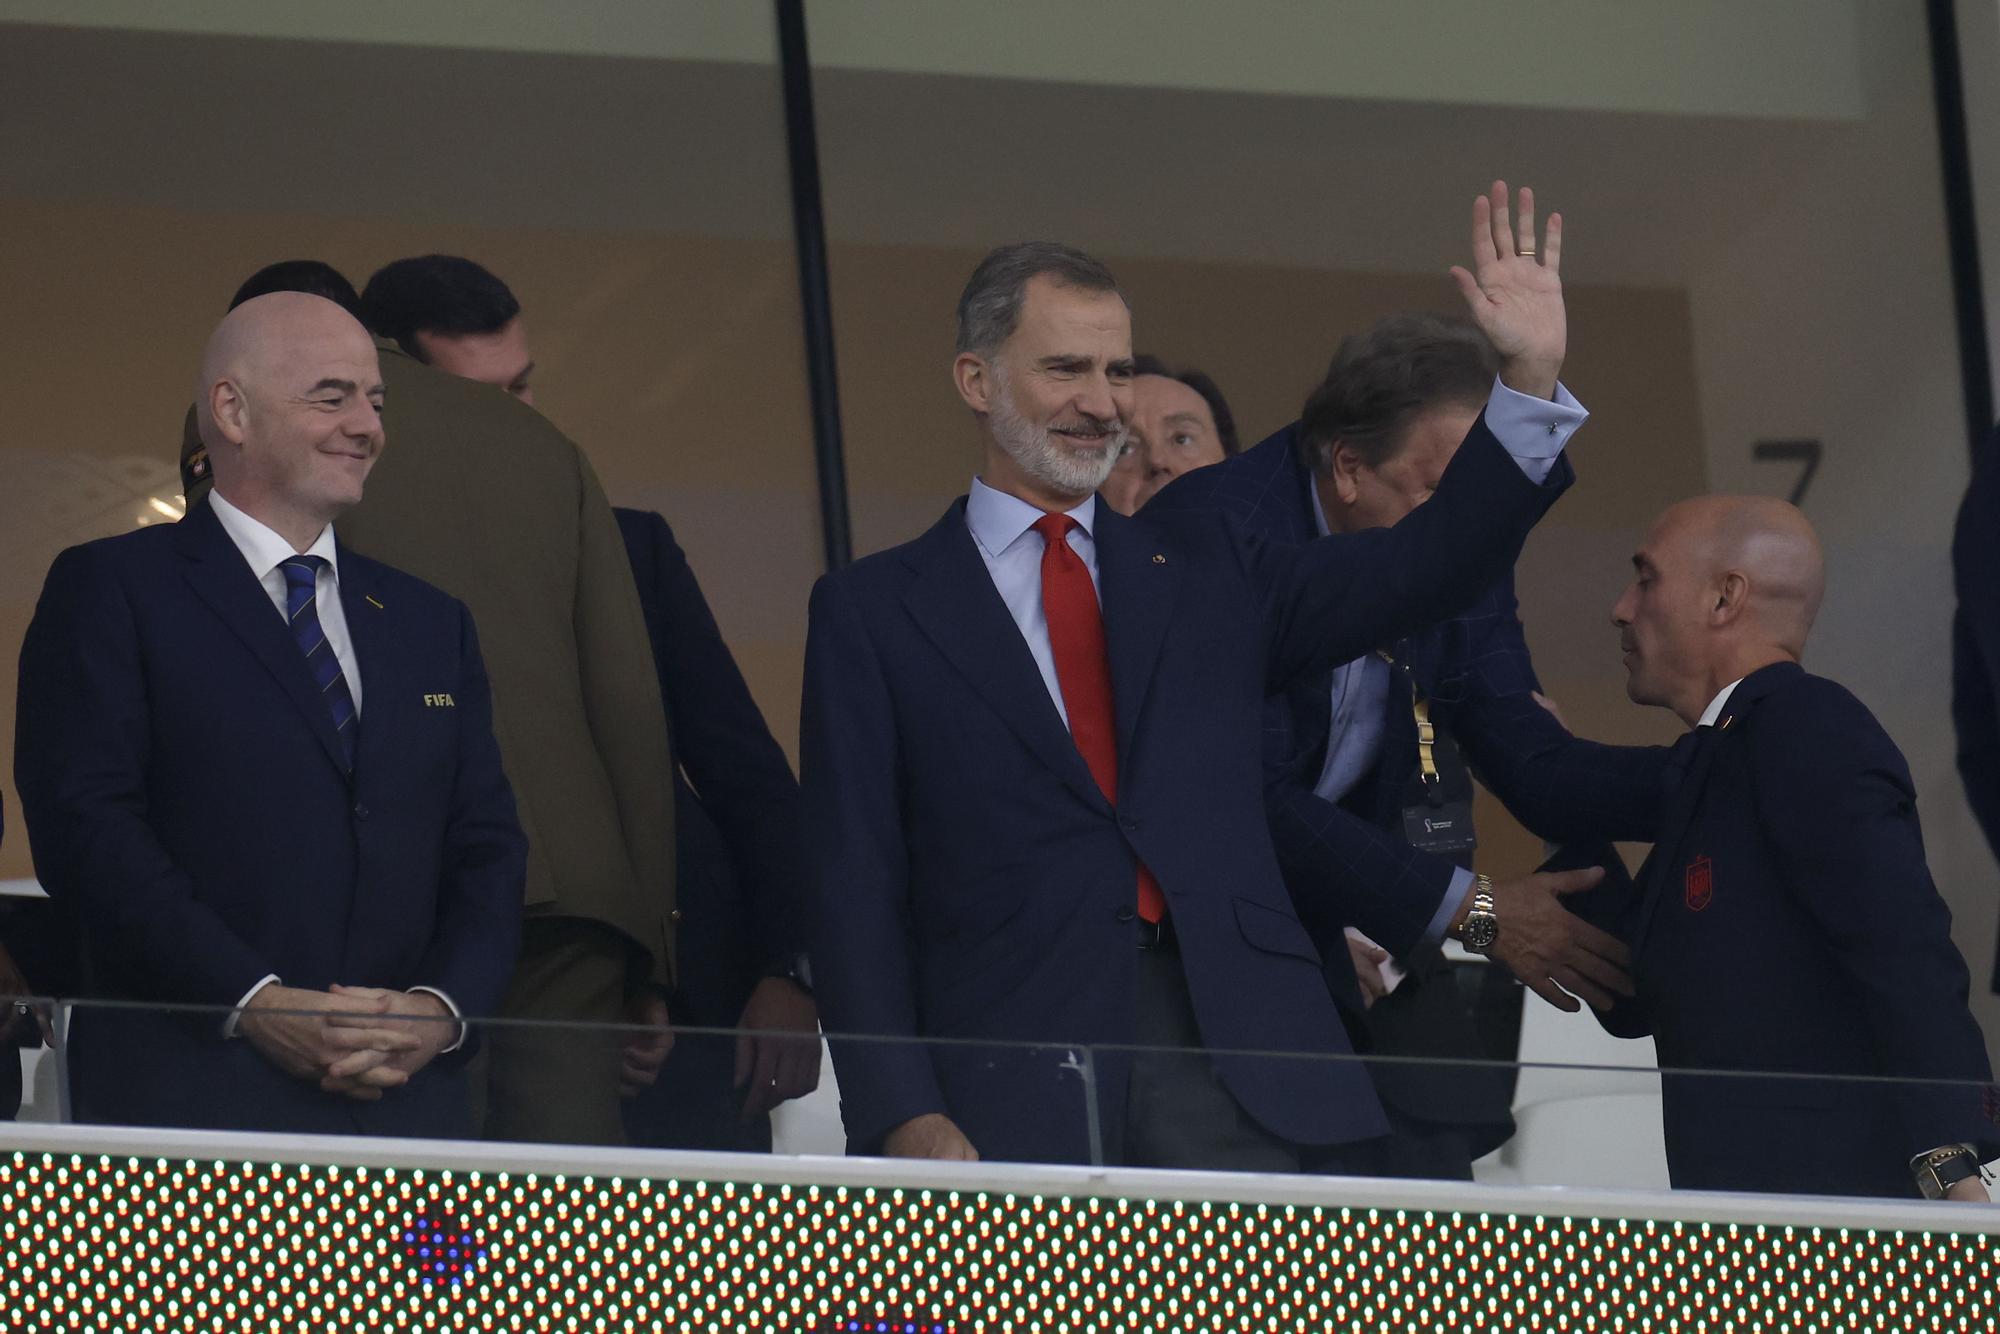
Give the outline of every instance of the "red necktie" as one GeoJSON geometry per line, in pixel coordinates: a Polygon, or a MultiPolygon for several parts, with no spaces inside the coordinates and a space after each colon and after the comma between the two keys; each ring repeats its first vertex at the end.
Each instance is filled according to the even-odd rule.
{"type": "MultiPolygon", "coordinates": [[[[1065,514],[1046,514],[1033,524],[1045,541],[1041,569],[1043,606],[1059,683],[1074,743],[1107,800],[1116,803],[1118,768],[1112,683],[1102,617],[1089,571],[1065,538],[1077,521],[1065,514]]],[[[1165,918],[1164,897],[1153,874],[1141,863],[1138,873],[1138,913],[1150,923],[1165,918]]]]}

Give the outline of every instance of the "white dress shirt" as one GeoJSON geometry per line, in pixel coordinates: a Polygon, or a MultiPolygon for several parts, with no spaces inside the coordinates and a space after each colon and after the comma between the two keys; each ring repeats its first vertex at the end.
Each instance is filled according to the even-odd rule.
{"type": "Polygon", "coordinates": [[[1696,727],[1713,727],[1734,691],[1744,678],[1739,677],[1724,687],[1712,700],[1697,722],[1696,727]]]}
{"type": "MultiPolygon", "coordinates": [[[[362,680],[338,587],[338,552],[332,524],[326,526],[305,553],[297,552],[289,541],[224,498],[219,490],[211,490],[209,503],[219,522],[260,582],[281,620],[288,622],[288,583],[281,564],[299,554],[319,556],[326,562],[316,573],[315,610],[324,634],[347,682],[358,725],[362,707],[362,680]]],[[[235,1037],[243,1008],[266,986],[282,982],[278,974],[270,974],[259,980],[245,993],[223,1025],[224,1037],[235,1037]]],[[[462,1014],[449,996],[434,987],[418,986],[409,990],[437,996],[455,1020],[462,1014]]],[[[452,1051],[464,1041],[462,1026],[456,1040],[443,1050],[452,1051]]]]}
{"type": "Polygon", "coordinates": [[[338,661],[350,693],[358,722],[362,709],[362,682],[338,587],[338,553],[332,525],[326,526],[305,553],[296,552],[289,541],[226,500],[218,491],[211,491],[211,508],[272,601],[281,618],[288,616],[288,584],[281,563],[299,554],[318,556],[326,562],[318,572],[315,588],[316,612],[327,640],[338,661]]]}

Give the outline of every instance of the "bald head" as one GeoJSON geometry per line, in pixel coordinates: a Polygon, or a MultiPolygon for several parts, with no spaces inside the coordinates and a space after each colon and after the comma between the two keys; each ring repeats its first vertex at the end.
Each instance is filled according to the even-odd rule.
{"type": "Polygon", "coordinates": [[[1722,687],[1760,667],[1801,657],[1824,594],[1824,560],[1819,540],[1809,521],[1795,506],[1769,497],[1719,495],[1699,497],[1672,506],[1657,520],[1633,561],[1635,578],[1614,609],[1629,675],[1628,691],[1636,701],[1671,707],[1692,725],[1722,687]]]}
{"type": "Polygon", "coordinates": [[[298,292],[277,292],[255,298],[233,309],[218,325],[205,349],[195,395],[198,430],[210,456],[217,493],[305,550],[336,514],[360,500],[362,484],[383,444],[381,376],[373,341],[353,317],[330,300],[298,292]]]}
{"type": "Polygon", "coordinates": [[[205,347],[194,395],[202,440],[213,449],[220,441],[212,392],[219,383],[229,382],[252,395],[281,379],[288,370],[327,353],[374,359],[373,344],[365,329],[349,314],[331,300],[304,293],[287,291],[265,294],[235,307],[218,324],[205,347]]]}
{"type": "Polygon", "coordinates": [[[1670,508],[1655,525],[1655,542],[1673,546],[1711,582],[1736,572],[1746,581],[1744,613],[1756,623],[1756,628],[1797,657],[1801,656],[1824,593],[1824,562],[1818,536],[1802,512],[1789,503],[1769,497],[1715,495],[1690,499],[1670,508]]]}

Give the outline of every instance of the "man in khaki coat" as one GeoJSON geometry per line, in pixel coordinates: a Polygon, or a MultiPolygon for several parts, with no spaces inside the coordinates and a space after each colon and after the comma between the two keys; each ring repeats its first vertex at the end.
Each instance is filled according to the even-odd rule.
{"type": "MultiPolygon", "coordinates": [[[[665,1025],[674,936],[673,786],[665,721],[645,625],[620,534],[603,490],[581,451],[542,416],[500,390],[427,368],[390,342],[378,339],[389,439],[363,501],[342,518],[342,537],[358,551],[419,576],[468,604],[478,627],[494,691],[494,726],[529,844],[522,954],[501,1019],[665,1025]]],[[[488,1029],[484,1135],[489,1139],[621,1144],[620,1092],[655,1078],[672,1038],[664,1031],[627,1040],[582,1041],[574,1032],[503,1025],[488,1029]]],[[[278,286],[315,291],[335,280],[358,309],[351,285],[326,266],[298,262],[272,268],[278,286]]],[[[191,504],[207,485],[199,441],[189,426],[182,441],[183,478],[191,504]]],[[[274,288],[261,272],[239,290],[237,302],[274,288]]]]}

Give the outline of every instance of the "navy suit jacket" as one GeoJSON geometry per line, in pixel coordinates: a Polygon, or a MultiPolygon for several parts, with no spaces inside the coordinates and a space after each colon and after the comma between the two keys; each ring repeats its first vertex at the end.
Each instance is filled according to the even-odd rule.
{"type": "MultiPolygon", "coordinates": [[[[1091,1152],[1082,1079],[1094,1071],[1098,1108],[1108,1130],[1122,1122],[1125,1065],[1119,1053],[1082,1047],[1131,1041],[1136,967],[1134,896],[1140,858],[1157,875],[1179,935],[1182,964],[1205,1043],[1212,1051],[1345,1055],[1350,1049],[1320,971],[1320,956],[1292,909],[1264,811],[1260,721],[1265,695],[1465,606],[1513,562],[1530,527],[1572,475],[1560,460],[1547,485],[1531,484],[1480,421],[1428,504],[1395,528],[1301,545],[1272,543],[1219,513],[1114,514],[1100,505],[1094,531],[1120,753],[1117,807],[1095,785],[974,545],[960,500],[925,536],[822,578],[813,595],[801,737],[820,1006],[829,1033],[891,1035],[904,1041],[834,1045],[850,1140],[864,1149],[920,1113],[948,1113],[986,1158],[1085,1161],[1091,1152]]],[[[1370,1137],[1387,1128],[1355,1062],[1217,1055],[1216,1069],[1248,1113],[1277,1136],[1308,1145],[1370,1137]]]]}
{"type": "Polygon", "coordinates": [[[1952,1142],[1973,1142],[1990,1159],[1999,1146],[1981,1094],[1990,1073],[1983,1038],[1968,1008],[1969,971],[1950,937],[1950,914],[1929,876],[1910,773],[1898,749],[1865,706],[1840,685],[1783,662],[1754,672],[1736,687],[1713,728],[1692,731],[1674,750],[1685,771],[1646,866],[1627,893],[1593,904],[1591,913],[1633,945],[1638,997],[1604,1017],[1605,1027],[1623,1036],[1654,1035],[1663,1072],[1666,1150],[1676,1188],[1915,1196],[1907,1159],[1952,1142]],[[1675,1069],[1888,1076],[1900,1079],[1978,1081],[1963,1085],[1675,1075],[1675,1069]]]}
{"type": "MultiPolygon", "coordinates": [[[[1653,839],[1669,763],[1667,747],[1615,747],[1575,738],[1530,696],[1539,688],[1518,615],[1511,568],[1465,610],[1413,630],[1401,644],[1377,643],[1404,663],[1432,706],[1432,717],[1462,746],[1471,769],[1526,827],[1549,842],[1653,839]]],[[[1416,768],[1416,733],[1408,700],[1392,694],[1381,759],[1373,776],[1337,805],[1312,791],[1324,766],[1330,726],[1331,670],[1303,675],[1268,703],[1265,720],[1267,801],[1274,843],[1295,901],[1327,958],[1330,982],[1339,998],[1358,1009],[1359,997],[1341,931],[1352,924],[1395,954],[1408,953],[1436,913],[1456,869],[1451,859],[1413,850],[1400,829],[1404,785],[1416,768]]],[[[1304,543],[1317,536],[1309,473],[1296,453],[1296,422],[1241,455],[1179,477],[1151,501],[1145,513],[1218,508],[1274,542],[1304,543]]]]}
{"type": "Polygon", "coordinates": [[[801,876],[799,789],[787,758],[769,730],[726,644],[688,562],[662,515],[621,508],[614,511],[630,558],[659,676],[676,760],[678,907],[677,1021],[694,1026],[733,1027],[759,977],[788,972],[803,943],[796,904],[801,876]]]}
{"type": "MultiPolygon", "coordinates": [[[[286,624],[209,506],[199,502],[183,520],[67,549],[53,564],[21,651],[16,781],[39,879],[81,921],[93,995],[140,1003],[229,1007],[270,973],[294,988],[434,986],[472,1017],[495,1012],[515,963],[526,848],[490,724],[490,695],[469,612],[435,588],[341,547],[339,589],[359,666],[363,707],[353,772],[346,771],[329,711],[286,624]]],[[[74,1100],[82,1118],[197,1127],[437,1135],[470,1131],[461,1063],[445,1057],[375,1103],[358,1103],[284,1074],[243,1041],[223,1040],[217,1013],[175,1014],[141,1008],[80,1012],[71,1043],[74,1100]]]]}
{"type": "MultiPolygon", "coordinates": [[[[1953,562],[1957,601],[1953,630],[1953,716],[1957,741],[1957,762],[1969,803],[1996,857],[2000,857],[2000,432],[1984,444],[1958,516],[1953,545],[1953,562]]],[[[2000,954],[1996,954],[1992,988],[2000,992],[2000,954]]]]}

